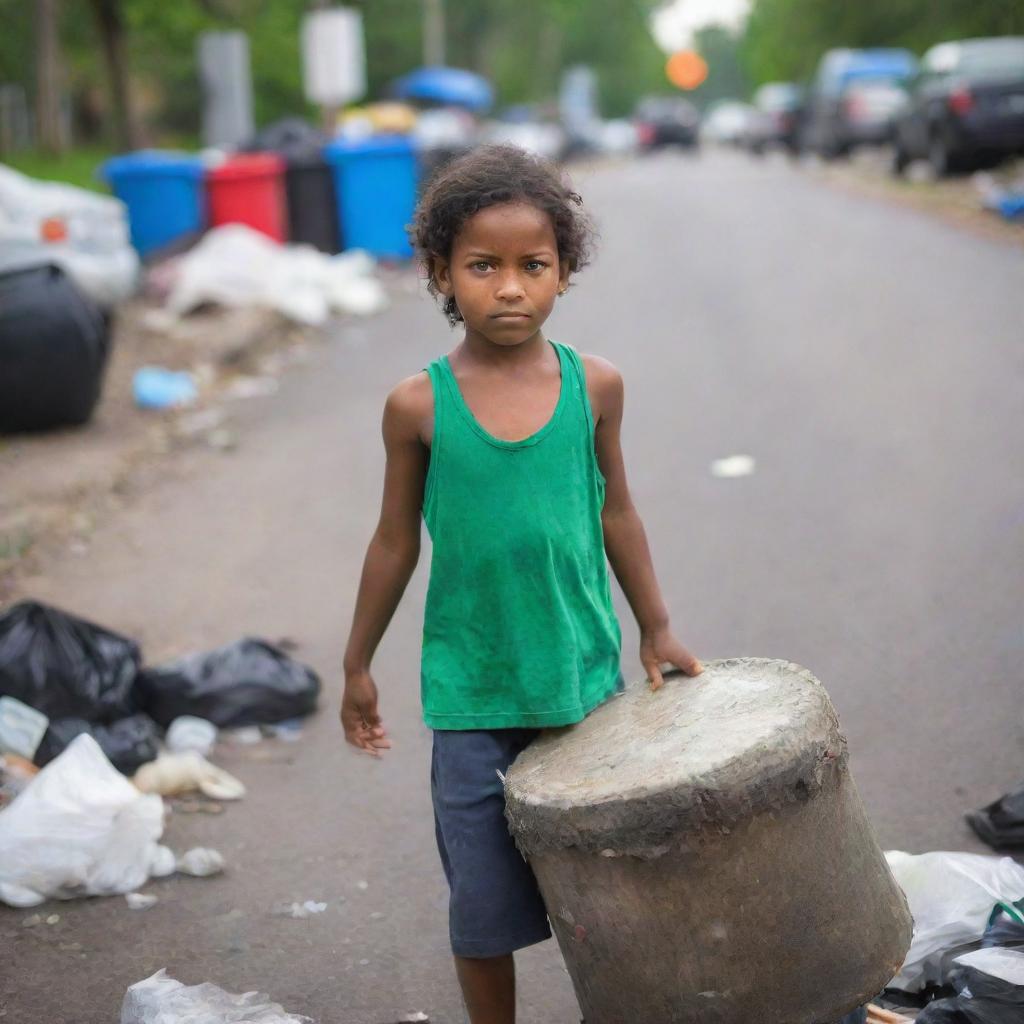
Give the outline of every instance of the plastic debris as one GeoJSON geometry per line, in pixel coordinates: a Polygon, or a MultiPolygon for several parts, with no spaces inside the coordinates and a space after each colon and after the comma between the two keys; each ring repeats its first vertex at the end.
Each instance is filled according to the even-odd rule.
{"type": "Polygon", "coordinates": [[[912,943],[904,963],[889,987],[915,992],[931,983],[941,984],[949,980],[944,976],[950,957],[979,944],[996,905],[1018,901],[1024,896],[1024,867],[1005,857],[946,852],[932,852],[916,856],[898,851],[886,851],[886,857],[896,879],[906,895],[915,924],[912,943]]]}
{"type": "Polygon", "coordinates": [[[172,753],[195,752],[205,757],[212,751],[217,739],[217,728],[207,720],[191,716],[179,716],[169,725],[165,739],[166,748],[172,753]]]}
{"type": "Polygon", "coordinates": [[[225,861],[222,854],[218,851],[210,848],[197,847],[190,850],[176,859],[176,870],[181,873],[196,877],[208,877],[222,872],[225,867],[225,861]]]}
{"type": "Polygon", "coordinates": [[[193,750],[182,753],[167,753],[144,765],[134,774],[133,781],[140,791],[168,796],[198,790],[213,800],[237,800],[244,796],[246,791],[244,785],[232,775],[211,763],[193,750]]]}
{"type": "Polygon", "coordinates": [[[281,245],[245,225],[231,224],[211,229],[197,246],[177,261],[176,276],[167,299],[167,308],[180,316],[209,301],[226,306],[262,306],[271,308],[302,324],[322,325],[333,311],[369,315],[388,307],[387,295],[375,274],[375,262],[368,254],[355,250],[331,257],[308,246],[281,245]]]}
{"type": "Polygon", "coordinates": [[[710,469],[712,476],[720,478],[736,478],[753,474],[755,467],[755,459],[750,455],[738,454],[714,460],[711,464],[710,469]]]}
{"type": "Polygon", "coordinates": [[[126,901],[130,909],[135,910],[145,910],[149,909],[157,903],[159,899],[154,895],[135,892],[125,894],[126,901]]]}
{"type": "Polygon", "coordinates": [[[137,890],[151,875],[153,866],[165,860],[158,842],[163,830],[163,805],[160,797],[142,794],[111,765],[92,736],[82,735],[32,780],[18,798],[0,812],[0,900],[13,907],[34,907],[49,897],[67,899],[91,895],[121,894],[137,890]]]}
{"type": "Polygon", "coordinates": [[[955,998],[937,1000],[929,1004],[916,1019],[921,1024],[1019,1024],[1024,1018],[1024,951],[991,947],[977,950],[957,957],[949,981],[958,993],[955,998]]]}
{"type": "Polygon", "coordinates": [[[266,376],[262,377],[251,376],[235,378],[226,388],[224,392],[225,397],[229,399],[244,399],[271,396],[279,390],[279,381],[275,378],[266,376]]]}
{"type": "Polygon", "coordinates": [[[287,721],[314,712],[320,688],[319,678],[313,670],[266,642],[255,638],[244,639],[210,651],[191,654],[165,665],[146,669],[137,676],[137,686],[144,708],[160,724],[169,725],[178,715],[189,714],[204,718],[223,728],[287,721]]]}
{"type": "Polygon", "coordinates": [[[233,729],[223,730],[222,737],[229,742],[240,745],[254,745],[263,741],[263,734],[259,726],[244,726],[233,729]]]}
{"type": "Polygon", "coordinates": [[[133,397],[139,407],[149,409],[181,408],[193,404],[198,398],[198,391],[192,375],[184,371],[173,371],[157,366],[148,366],[138,369],[133,377],[133,397]]]}
{"type": "Polygon", "coordinates": [[[32,760],[49,724],[49,717],[13,697],[0,695],[0,752],[14,754],[32,760]]]}
{"type": "Polygon", "coordinates": [[[311,1018],[286,1012],[279,1004],[270,1002],[268,995],[254,991],[238,995],[232,994],[209,982],[189,987],[169,977],[164,968],[150,977],[129,987],[122,1004],[120,1024],[234,1024],[314,1024],[311,1018]]]}
{"type": "Polygon", "coordinates": [[[328,903],[308,900],[302,903],[296,902],[282,904],[275,908],[274,913],[280,916],[286,916],[298,919],[303,919],[326,911],[328,903]]]}
{"type": "Polygon", "coordinates": [[[979,810],[967,814],[966,819],[977,835],[995,849],[1011,849],[1024,848],[1024,787],[1015,792],[1006,794],[993,803],[979,810]]]}

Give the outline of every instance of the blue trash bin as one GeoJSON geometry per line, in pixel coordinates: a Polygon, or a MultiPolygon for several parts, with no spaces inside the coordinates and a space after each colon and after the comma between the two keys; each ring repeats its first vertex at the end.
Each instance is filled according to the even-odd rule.
{"type": "Polygon", "coordinates": [[[101,165],[100,174],[110,185],[114,194],[127,205],[132,244],[142,256],[169,244],[182,236],[202,231],[206,223],[203,163],[198,157],[186,154],[152,150],[146,150],[112,158],[101,165]]]}
{"type": "Polygon", "coordinates": [[[413,253],[406,231],[414,212],[417,188],[417,161],[412,141],[403,136],[382,136],[361,140],[340,140],[325,146],[324,155],[334,174],[340,231],[346,248],[363,248],[379,258],[408,259],[413,253]]]}

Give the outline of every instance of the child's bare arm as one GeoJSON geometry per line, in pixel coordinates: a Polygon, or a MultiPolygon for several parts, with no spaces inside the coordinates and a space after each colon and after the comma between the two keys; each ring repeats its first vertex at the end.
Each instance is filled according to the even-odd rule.
{"type": "Polygon", "coordinates": [[[632,501],[627,482],[620,440],[624,401],[624,388],[621,375],[610,362],[595,356],[585,356],[587,383],[595,419],[595,444],[599,465],[606,480],[605,504],[601,513],[606,552],[613,570],[631,607],[641,632],[640,658],[653,690],[663,685],[660,663],[670,663],[690,675],[698,675],[702,669],[699,660],[675,638],[656,576],[643,523],[632,501]]]}
{"type": "Polygon", "coordinates": [[[364,752],[376,755],[391,745],[379,715],[377,689],[370,671],[371,659],[396,609],[418,561],[420,546],[420,513],[429,454],[419,435],[425,418],[429,418],[432,407],[429,382],[423,374],[400,383],[389,395],[385,405],[382,428],[386,454],[386,467],[380,518],[365,557],[351,628],[344,658],[345,685],[340,717],[348,741],[364,752]]]}

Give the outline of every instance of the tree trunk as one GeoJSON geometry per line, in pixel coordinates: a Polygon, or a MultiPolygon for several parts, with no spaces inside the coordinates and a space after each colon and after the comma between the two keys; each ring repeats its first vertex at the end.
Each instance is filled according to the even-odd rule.
{"type": "Polygon", "coordinates": [[[57,21],[57,0],[35,0],[36,66],[36,120],[38,143],[41,148],[53,154],[60,154],[64,148],[64,140],[61,123],[61,75],[59,43],[57,21]]]}
{"type": "Polygon", "coordinates": [[[138,148],[140,141],[139,129],[133,111],[128,73],[124,26],[120,0],[92,0],[92,7],[103,47],[114,120],[115,138],[119,147],[126,150],[138,148]]]}

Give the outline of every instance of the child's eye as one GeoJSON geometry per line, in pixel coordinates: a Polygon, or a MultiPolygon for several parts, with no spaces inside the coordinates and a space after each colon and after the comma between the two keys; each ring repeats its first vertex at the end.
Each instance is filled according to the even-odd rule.
{"type": "Polygon", "coordinates": [[[542,269],[548,265],[542,261],[536,260],[532,260],[527,262],[526,267],[529,271],[530,269],[537,270],[542,269]]]}
{"type": "Polygon", "coordinates": [[[490,264],[486,261],[477,261],[471,265],[472,269],[477,270],[485,271],[490,269],[490,264]]]}

